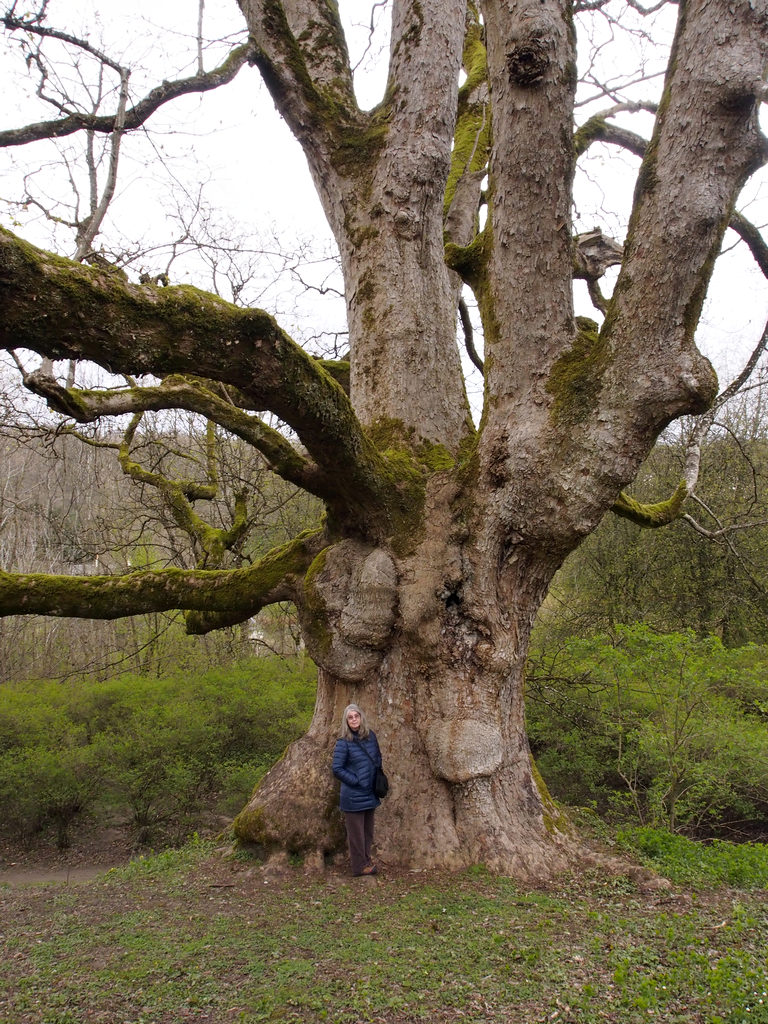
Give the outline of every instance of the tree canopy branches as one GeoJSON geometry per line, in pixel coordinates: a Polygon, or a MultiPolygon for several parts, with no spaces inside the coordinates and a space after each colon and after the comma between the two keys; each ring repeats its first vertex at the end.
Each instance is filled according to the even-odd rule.
{"type": "MultiPolygon", "coordinates": [[[[88,357],[113,372],[159,375],[192,373],[235,387],[260,408],[268,408],[294,429],[317,465],[301,481],[325,499],[343,522],[367,509],[366,522],[371,529],[392,529],[401,502],[385,463],[359,425],[347,397],[341,387],[263,311],[241,309],[191,287],[160,288],[130,284],[120,272],[78,265],[35,249],[0,230],[0,292],[5,313],[0,338],[6,348],[28,348],[52,359],[88,357]]],[[[302,461],[268,430],[250,430],[273,455],[281,452],[273,467],[293,477],[302,461]]],[[[47,392],[79,417],[92,418],[93,404],[102,400],[47,385],[47,392]]],[[[168,405],[169,386],[141,398],[109,396],[124,411],[168,405]]],[[[197,399],[198,410],[206,400],[215,420],[224,403],[185,386],[184,396],[197,399]]],[[[247,425],[243,417],[237,421],[242,430],[247,425]]],[[[237,417],[229,414],[230,425],[237,417]]]]}
{"type": "MultiPolygon", "coordinates": [[[[14,147],[45,139],[59,139],[81,131],[109,134],[117,128],[127,133],[144,125],[154,113],[164,105],[182,96],[210,91],[231,82],[241,69],[251,61],[253,52],[250,43],[245,43],[234,48],[217,68],[180,79],[162,82],[138,102],[126,107],[125,112],[105,115],[73,110],[63,111],[61,117],[0,131],[0,148],[14,147]]],[[[55,34],[52,30],[36,26],[17,18],[6,15],[0,19],[6,28],[37,32],[72,42],[81,48],[87,48],[100,60],[127,78],[130,72],[82,40],[75,39],[64,32],[55,34]]]]}
{"type": "MultiPolygon", "coordinates": [[[[451,459],[474,448],[483,472],[496,481],[503,522],[519,521],[532,471],[528,450],[512,442],[517,431],[534,432],[552,454],[553,490],[565,494],[579,473],[594,491],[584,505],[598,507],[632,474],[620,457],[596,475],[586,468],[610,423],[612,450],[623,451],[642,423],[644,451],[670,417],[707,406],[713,395],[711,368],[693,348],[693,332],[732,195],[767,154],[754,117],[760,19],[742,12],[739,33],[717,39],[717,57],[695,82],[675,76],[679,62],[700,49],[699,17],[680,21],[665,104],[625,100],[591,116],[574,134],[573,150],[560,145],[574,121],[573,40],[557,1],[536,12],[537,31],[502,14],[497,4],[442,0],[393,4],[388,85],[380,104],[364,112],[357,100],[341,11],[323,0],[242,0],[249,37],[214,70],[160,85],[117,117],[62,110],[62,118],[0,135],[0,147],[73,133],[131,131],[174,96],[216,88],[249,62],[257,64],[280,112],[302,145],[340,249],[350,329],[350,382],[342,390],[348,368],[312,360],[264,311],[238,308],[191,288],[138,286],[108,267],[73,267],[5,234],[0,238],[0,287],[6,312],[0,339],[8,348],[28,348],[47,359],[91,359],[111,371],[160,379],[120,388],[88,389],[58,382],[47,364],[23,375],[27,388],[75,422],[177,408],[201,414],[255,447],[276,473],[324,500],[334,529],[383,541],[404,528],[423,497],[424,462],[392,457],[386,443],[444,445],[451,459]],[[597,230],[574,236],[569,230],[573,161],[598,141],[622,147],[643,160],[628,239],[621,245],[597,230]],[[486,407],[479,434],[470,423],[455,342],[456,309],[475,364],[486,377],[486,407]],[[682,121],[711,126],[699,145],[710,147],[685,180],[696,201],[679,191],[675,168],[687,158],[682,121]],[[572,318],[573,277],[584,278],[603,325],[572,318]],[[486,348],[485,361],[475,350],[461,279],[475,292],[486,348]],[[616,120],[634,112],[657,116],[650,143],[616,120]],[[294,431],[302,448],[262,421],[260,410],[270,410],[294,431]],[[429,410],[419,377],[392,369],[421,364],[436,400],[429,410]],[[622,266],[613,296],[603,296],[598,283],[608,266],[622,266]],[[752,48],[737,81],[726,75],[747,40],[752,48]],[[679,267],[672,294],[657,266],[671,258],[679,267]],[[536,248],[528,246],[526,212],[537,206],[536,248]],[[530,307],[522,337],[510,329],[515,309],[530,307]],[[428,301],[414,284],[420,274],[435,282],[428,301]],[[720,158],[718,188],[710,188],[708,167],[720,158]],[[644,322],[628,314],[643,296],[644,322]],[[658,204],[675,207],[673,220],[659,216],[658,204]],[[495,203],[489,205],[484,180],[490,173],[495,203]],[[545,34],[551,41],[546,53],[534,43],[545,34]],[[546,122],[535,148],[526,142],[546,122]],[[491,106],[497,121],[491,148],[491,106]],[[539,183],[550,181],[545,200],[539,183]],[[397,293],[398,303],[378,301],[397,293]]],[[[122,77],[126,69],[86,41],[8,12],[5,27],[79,46],[122,77]]],[[[622,493],[615,511],[656,525],[681,513],[679,494],[668,501],[642,507],[622,493]]],[[[735,215],[733,223],[761,259],[761,236],[735,215]]]]}

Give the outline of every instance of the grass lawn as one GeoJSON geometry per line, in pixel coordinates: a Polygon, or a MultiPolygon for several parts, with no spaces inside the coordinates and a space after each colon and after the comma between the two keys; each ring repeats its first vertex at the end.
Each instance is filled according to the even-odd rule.
{"type": "Polygon", "coordinates": [[[768,1024],[768,892],[718,888],[642,892],[630,878],[597,871],[566,878],[545,889],[528,890],[478,869],[457,875],[382,873],[377,880],[305,876],[299,866],[278,877],[251,863],[219,858],[205,844],[192,844],[181,851],[148,858],[89,882],[0,888],[0,1023],[5,1024],[180,1024],[184,1022],[331,1022],[335,1024],[434,1022],[476,1024],[526,1024],[560,1022],[633,1024],[642,1021],[768,1024]]]}

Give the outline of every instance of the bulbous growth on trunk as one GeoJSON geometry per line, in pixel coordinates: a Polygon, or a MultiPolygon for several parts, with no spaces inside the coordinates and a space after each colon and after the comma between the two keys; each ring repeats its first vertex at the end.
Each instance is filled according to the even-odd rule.
{"type": "MultiPolygon", "coordinates": [[[[555,0],[393,0],[386,93],[373,109],[361,110],[339,5],[325,0],[238,0],[250,41],[233,61],[257,65],[282,117],[299,142],[338,247],[345,294],[350,359],[336,369],[306,353],[265,311],[240,308],[189,287],[132,284],[124,274],[52,257],[0,230],[0,344],[10,351],[32,350],[47,360],[93,360],[130,383],[106,391],[64,386],[49,372],[21,374],[30,389],[77,422],[177,408],[200,414],[256,449],[272,471],[324,503],[323,523],[237,570],[160,568],[114,576],[70,577],[0,572],[0,612],[111,617],[180,608],[195,632],[243,622],[270,602],[293,601],[320,677],[311,728],[270,772],[234,825],[240,839],[308,854],[318,862],[344,845],[330,761],[343,707],[353,699],[364,706],[380,739],[393,790],[378,814],[379,851],[385,863],[453,868],[477,862],[530,880],[553,873],[571,856],[568,833],[532,764],[524,727],[523,671],[532,623],[556,569],[611,508],[632,505],[623,494],[664,427],[677,416],[703,411],[715,395],[714,371],[695,346],[695,333],[714,264],[740,188],[767,156],[758,118],[768,63],[767,0],[690,0],[678,5],[678,22],[651,140],[638,146],[624,129],[606,134],[606,115],[591,119],[574,139],[578,25],[572,3],[555,0]],[[613,247],[582,234],[576,257],[572,225],[574,161],[598,136],[643,156],[625,237],[613,247]],[[476,426],[470,418],[456,332],[457,310],[464,287],[472,291],[483,334],[483,407],[476,426]],[[586,277],[600,323],[573,315],[573,274],[586,277]],[[603,296],[595,278],[611,263],[622,264],[612,296],[603,296]],[[291,431],[283,433],[261,418],[266,409],[291,431]]],[[[192,507],[204,493],[181,480],[166,492],[178,528],[196,537],[209,557],[235,546],[249,517],[241,506],[227,530],[210,530],[192,507]]],[[[635,520],[657,525],[676,515],[690,491],[685,484],[671,505],[632,506],[635,520]]],[[[89,130],[122,133],[134,114],[88,121],[89,130]]],[[[147,480],[126,450],[123,468],[147,480]]],[[[461,317],[468,349],[473,318],[461,317]]],[[[155,100],[175,92],[166,82],[155,100]]]]}
{"type": "Polygon", "coordinates": [[[311,652],[321,665],[314,718],[307,735],[292,745],[260,785],[249,804],[235,821],[235,836],[267,851],[289,848],[319,863],[343,849],[344,839],[337,785],[329,768],[345,705],[353,701],[363,706],[379,739],[391,788],[377,815],[377,851],[384,864],[422,868],[460,868],[476,863],[524,879],[541,878],[562,869],[573,855],[566,823],[551,800],[532,762],[524,726],[523,673],[532,603],[541,591],[517,594],[518,616],[502,623],[487,600],[488,587],[478,553],[447,541],[446,515],[437,517],[412,555],[397,559],[382,550],[347,541],[326,550],[307,575],[305,614],[312,613],[308,638],[311,652]],[[473,556],[480,577],[477,585],[465,566],[473,556]]]}

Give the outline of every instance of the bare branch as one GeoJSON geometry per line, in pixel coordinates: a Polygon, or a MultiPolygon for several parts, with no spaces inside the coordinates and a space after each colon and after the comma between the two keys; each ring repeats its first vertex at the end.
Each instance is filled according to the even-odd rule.
{"type": "Polygon", "coordinates": [[[767,279],[768,277],[768,248],[758,228],[745,218],[741,213],[734,211],[729,222],[729,227],[740,236],[749,248],[756,262],[767,279]]]}
{"type": "Polygon", "coordinates": [[[755,577],[747,565],[743,557],[734,544],[733,536],[736,532],[767,524],[765,520],[747,524],[735,524],[728,527],[724,527],[712,510],[700,499],[693,495],[693,500],[697,502],[712,518],[717,524],[718,528],[713,531],[708,530],[699,523],[691,516],[687,514],[681,517],[686,524],[697,533],[709,540],[724,543],[733,557],[741,567],[749,581],[758,593],[765,594],[766,589],[763,583],[755,577]]]}
{"type": "Polygon", "coordinates": [[[64,42],[95,57],[100,63],[109,67],[122,77],[124,69],[104,52],[95,47],[88,41],[44,24],[40,19],[40,15],[29,18],[18,18],[11,12],[6,12],[6,14],[0,17],[0,22],[8,31],[19,31],[45,38],[49,38],[64,42]]]}
{"type": "MultiPolygon", "coordinates": [[[[693,529],[698,534],[709,540],[720,540],[730,535],[761,527],[768,525],[768,519],[757,520],[747,523],[731,524],[727,526],[720,524],[716,530],[709,530],[695,520],[690,514],[686,513],[679,518],[693,529]]],[[[692,497],[696,500],[695,496],[692,497]]]]}
{"type": "Polygon", "coordinates": [[[214,70],[183,79],[163,83],[151,90],[143,100],[126,110],[122,118],[119,112],[113,115],[99,115],[82,112],[73,112],[60,119],[31,124],[21,128],[0,131],[0,148],[23,145],[43,139],[61,138],[82,130],[108,134],[114,132],[122,119],[124,132],[129,132],[143,125],[155,111],[165,104],[184,95],[209,91],[218,88],[232,80],[252,56],[252,46],[247,43],[234,48],[223,62],[214,70]]]}
{"type": "Polygon", "coordinates": [[[100,200],[98,196],[95,167],[90,148],[94,134],[89,132],[89,142],[88,159],[92,183],[91,213],[84,223],[78,226],[77,247],[74,258],[79,261],[87,256],[102,225],[115,192],[121,142],[125,127],[125,118],[128,93],[128,72],[121,72],[121,79],[118,109],[115,119],[115,126],[110,139],[110,156],[106,182],[100,200]]]}
{"type": "Polygon", "coordinates": [[[478,353],[474,344],[472,323],[469,315],[469,311],[464,300],[461,299],[458,307],[459,315],[463,330],[466,350],[471,361],[480,372],[484,374],[484,363],[478,353]]]}

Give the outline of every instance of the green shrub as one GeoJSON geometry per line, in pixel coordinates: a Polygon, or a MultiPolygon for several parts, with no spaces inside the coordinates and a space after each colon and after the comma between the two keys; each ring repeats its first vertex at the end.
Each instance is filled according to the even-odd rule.
{"type": "Polygon", "coordinates": [[[196,677],[182,675],[160,679],[127,674],[107,682],[84,680],[69,684],[8,685],[3,688],[3,707],[0,716],[0,795],[4,808],[0,830],[24,840],[54,824],[59,844],[67,843],[73,823],[99,800],[100,810],[130,821],[138,843],[182,840],[197,826],[204,812],[235,814],[244,804],[257,781],[290,743],[308,728],[314,702],[317,670],[308,659],[257,658],[196,677]]]}
{"type": "Polygon", "coordinates": [[[712,832],[725,823],[740,822],[759,827],[768,814],[768,648],[725,649],[716,638],[697,639],[692,633],[659,635],[642,626],[618,628],[612,637],[573,638],[549,651],[545,644],[533,649],[529,668],[527,712],[532,748],[539,767],[554,796],[570,804],[595,805],[601,813],[633,818],[639,823],[695,833],[712,832]]]}
{"type": "Polygon", "coordinates": [[[48,825],[54,825],[57,845],[62,850],[70,844],[70,830],[75,821],[93,807],[100,788],[100,775],[93,748],[74,746],[59,751],[38,745],[0,755],[0,803],[3,808],[3,829],[17,839],[26,842],[48,825]]]}
{"type": "Polygon", "coordinates": [[[621,847],[638,855],[644,862],[669,879],[680,884],[695,885],[727,884],[743,889],[768,887],[768,846],[760,843],[748,843],[738,844],[716,840],[709,843],[698,842],[668,831],[646,827],[623,828],[617,831],[617,841],[621,847]]]}
{"type": "Polygon", "coordinates": [[[220,809],[223,814],[234,817],[243,807],[247,802],[256,786],[270,768],[272,763],[271,758],[260,762],[230,760],[219,765],[220,777],[217,802],[220,809]]]}

